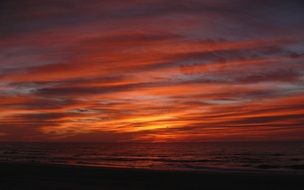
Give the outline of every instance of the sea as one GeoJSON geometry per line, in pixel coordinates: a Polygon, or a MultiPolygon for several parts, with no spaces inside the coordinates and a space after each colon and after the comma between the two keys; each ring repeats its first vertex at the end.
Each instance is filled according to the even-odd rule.
{"type": "Polygon", "coordinates": [[[224,170],[269,171],[304,171],[304,142],[204,142],[202,143],[0,143],[0,163],[26,163],[76,165],[100,167],[121,168],[136,168],[158,170],[200,170],[213,169],[224,170]]]}

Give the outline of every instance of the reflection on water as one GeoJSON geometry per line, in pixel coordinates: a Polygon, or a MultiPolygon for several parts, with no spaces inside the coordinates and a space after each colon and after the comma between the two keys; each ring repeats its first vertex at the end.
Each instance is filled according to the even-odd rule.
{"type": "Polygon", "coordinates": [[[0,162],[25,162],[86,165],[112,167],[143,168],[156,169],[183,170],[197,170],[209,168],[228,169],[244,169],[273,170],[304,170],[304,143],[294,142],[290,143],[156,143],[152,144],[148,143],[123,143],[119,144],[103,143],[25,143],[0,143],[0,162]]]}

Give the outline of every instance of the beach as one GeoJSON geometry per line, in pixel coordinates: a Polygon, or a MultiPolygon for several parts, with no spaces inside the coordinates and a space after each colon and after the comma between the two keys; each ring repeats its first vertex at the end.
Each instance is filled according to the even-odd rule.
{"type": "Polygon", "coordinates": [[[218,190],[285,190],[304,189],[304,0],[142,0],[1,0],[0,6],[0,190],[218,190]]]}
{"type": "Polygon", "coordinates": [[[219,170],[193,171],[172,171],[139,169],[107,168],[84,166],[52,165],[39,164],[3,163],[0,166],[0,190],[28,189],[35,190],[41,189],[46,190],[52,189],[65,190],[71,189],[75,190],[80,189],[92,190],[103,189],[109,190],[142,189],[155,189],[159,190],[164,189],[254,189],[298,189],[304,186],[304,175],[299,173],[281,172],[256,172],[219,170]]]}

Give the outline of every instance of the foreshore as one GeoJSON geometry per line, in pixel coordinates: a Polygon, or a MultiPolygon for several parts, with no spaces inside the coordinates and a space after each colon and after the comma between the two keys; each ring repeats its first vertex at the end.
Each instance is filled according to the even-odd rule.
{"type": "Polygon", "coordinates": [[[298,189],[304,186],[304,175],[297,173],[264,172],[266,173],[256,172],[228,171],[211,170],[201,171],[163,171],[157,170],[135,169],[104,168],[96,167],[58,165],[29,164],[24,164],[0,163],[0,190],[17,190],[25,189],[34,190],[38,189],[45,190],[73,190],[83,189],[88,190],[117,190],[158,189],[156,190],[181,189],[189,190],[196,189],[268,189],[298,189]]]}

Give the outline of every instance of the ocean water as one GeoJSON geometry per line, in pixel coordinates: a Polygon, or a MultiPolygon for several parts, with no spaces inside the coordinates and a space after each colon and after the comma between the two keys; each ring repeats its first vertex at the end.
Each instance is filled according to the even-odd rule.
{"type": "Polygon", "coordinates": [[[265,171],[269,170],[286,171],[304,171],[304,143],[296,142],[281,143],[276,142],[268,143],[238,143],[233,143],[119,143],[23,143],[0,143],[0,162],[9,163],[31,163],[54,164],[79,165],[90,166],[128,168],[138,168],[168,170],[205,170],[209,168],[218,169],[251,170],[261,170],[265,171]]]}

